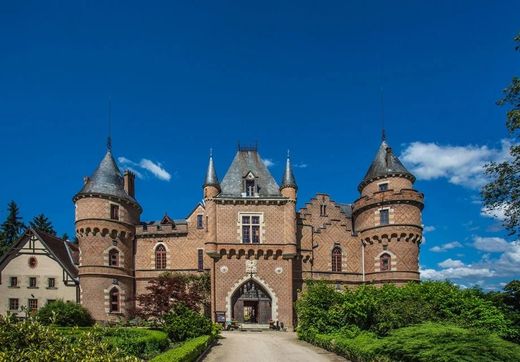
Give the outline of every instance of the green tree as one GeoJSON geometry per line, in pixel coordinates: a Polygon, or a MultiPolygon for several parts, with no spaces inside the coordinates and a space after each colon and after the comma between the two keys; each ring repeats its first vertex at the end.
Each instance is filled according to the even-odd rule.
{"type": "Polygon", "coordinates": [[[55,231],[51,221],[42,213],[34,217],[32,221],[29,222],[30,227],[50,234],[55,235],[56,235],[56,231],[55,231]]]}
{"type": "Polygon", "coordinates": [[[25,227],[21,217],[19,209],[17,205],[13,200],[8,205],[8,215],[6,219],[2,224],[0,228],[0,256],[4,254],[15,241],[19,238],[25,227]]]}
{"type": "MultiPolygon", "coordinates": [[[[498,103],[500,105],[508,105],[511,107],[507,114],[506,126],[513,141],[510,151],[511,159],[500,163],[492,162],[486,166],[486,174],[493,180],[482,188],[482,196],[485,208],[492,213],[504,213],[505,217],[503,224],[505,228],[509,231],[510,235],[520,234],[520,147],[518,141],[520,126],[520,78],[515,76],[512,80],[511,84],[503,90],[504,96],[498,103]]],[[[520,52],[520,33],[514,39],[517,44],[516,50],[520,52]]]]}

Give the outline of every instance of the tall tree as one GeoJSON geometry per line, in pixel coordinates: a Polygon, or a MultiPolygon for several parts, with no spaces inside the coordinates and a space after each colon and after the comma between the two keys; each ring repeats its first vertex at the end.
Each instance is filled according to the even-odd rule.
{"type": "MultiPolygon", "coordinates": [[[[513,141],[510,150],[511,159],[500,163],[492,162],[486,166],[486,174],[493,180],[482,188],[482,194],[484,205],[487,211],[493,214],[504,214],[503,226],[509,231],[510,235],[520,234],[520,146],[518,143],[518,138],[520,134],[520,78],[515,76],[512,80],[511,84],[503,90],[504,95],[502,99],[497,102],[501,106],[506,105],[511,106],[507,113],[506,126],[513,141]]],[[[516,51],[520,51],[520,33],[514,39],[516,43],[516,51]]]]}
{"type": "Polygon", "coordinates": [[[8,215],[6,219],[2,224],[0,228],[0,235],[1,239],[0,248],[0,255],[3,255],[16,240],[18,239],[25,228],[25,226],[20,215],[19,209],[17,205],[13,200],[8,205],[8,215]]]}
{"type": "Polygon", "coordinates": [[[42,213],[34,217],[33,220],[29,222],[30,227],[53,235],[56,235],[56,231],[55,231],[51,221],[42,213]]]}

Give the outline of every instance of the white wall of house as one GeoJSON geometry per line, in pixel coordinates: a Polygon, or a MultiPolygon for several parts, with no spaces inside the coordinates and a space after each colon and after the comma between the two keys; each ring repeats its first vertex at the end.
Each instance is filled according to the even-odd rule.
{"type": "Polygon", "coordinates": [[[65,301],[77,302],[77,288],[70,276],[65,271],[58,261],[54,260],[38,238],[32,237],[24,246],[20,251],[21,254],[17,256],[9,262],[1,272],[0,297],[0,314],[6,314],[8,310],[21,316],[26,316],[21,311],[22,306],[28,307],[28,299],[37,299],[38,308],[42,307],[50,300],[54,300],[61,299],[65,301]],[[19,306],[17,310],[10,310],[10,298],[18,299],[19,306]],[[11,277],[17,277],[18,283],[17,287],[10,287],[11,277]],[[29,283],[31,277],[36,277],[36,287],[30,287],[29,283]],[[29,263],[31,257],[36,258],[36,266],[32,268],[29,263]],[[55,288],[49,287],[49,278],[54,278],[55,282],[55,288]]]}

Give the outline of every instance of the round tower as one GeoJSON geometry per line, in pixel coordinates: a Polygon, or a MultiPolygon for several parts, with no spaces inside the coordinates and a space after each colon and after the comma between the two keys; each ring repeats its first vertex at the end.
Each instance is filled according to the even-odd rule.
{"type": "Polygon", "coordinates": [[[290,244],[285,248],[284,257],[294,257],[297,255],[296,238],[296,205],[297,193],[298,187],[293,172],[290,159],[289,151],[288,150],[285,170],[280,187],[280,192],[282,196],[288,199],[288,201],[284,206],[284,231],[285,243],[290,244]]]}
{"type": "Polygon", "coordinates": [[[75,205],[75,223],[80,253],[79,275],[81,292],[80,298],[81,304],[89,310],[96,321],[116,321],[122,317],[126,317],[134,306],[134,297],[135,283],[134,279],[135,227],[140,221],[141,207],[135,199],[134,183],[135,175],[127,170],[123,177],[112,155],[110,143],[106,154],[92,176],[85,178],[83,188],[72,198],[75,205]]]}
{"type": "Polygon", "coordinates": [[[393,282],[398,283],[419,280],[419,246],[422,239],[422,222],[421,217],[424,204],[424,198],[423,194],[413,189],[415,178],[402,164],[384,139],[383,139],[375,158],[358,189],[362,196],[353,204],[353,215],[355,230],[360,240],[363,249],[362,262],[363,281],[377,283],[393,282]]]}
{"type": "Polygon", "coordinates": [[[205,181],[203,185],[206,216],[207,230],[206,251],[207,254],[212,257],[218,257],[216,241],[216,204],[214,198],[219,194],[221,190],[220,186],[214,165],[212,154],[211,150],[209,160],[205,181]]]}

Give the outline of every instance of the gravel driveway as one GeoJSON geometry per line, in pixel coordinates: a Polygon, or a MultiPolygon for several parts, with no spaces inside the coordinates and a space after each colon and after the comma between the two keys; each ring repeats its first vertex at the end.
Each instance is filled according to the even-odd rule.
{"type": "Polygon", "coordinates": [[[222,336],[202,361],[211,362],[215,361],[236,362],[274,362],[278,361],[285,362],[303,362],[346,361],[346,360],[334,354],[306,343],[298,340],[295,332],[275,332],[271,331],[257,332],[247,332],[233,331],[231,332],[222,332],[222,336]]]}

